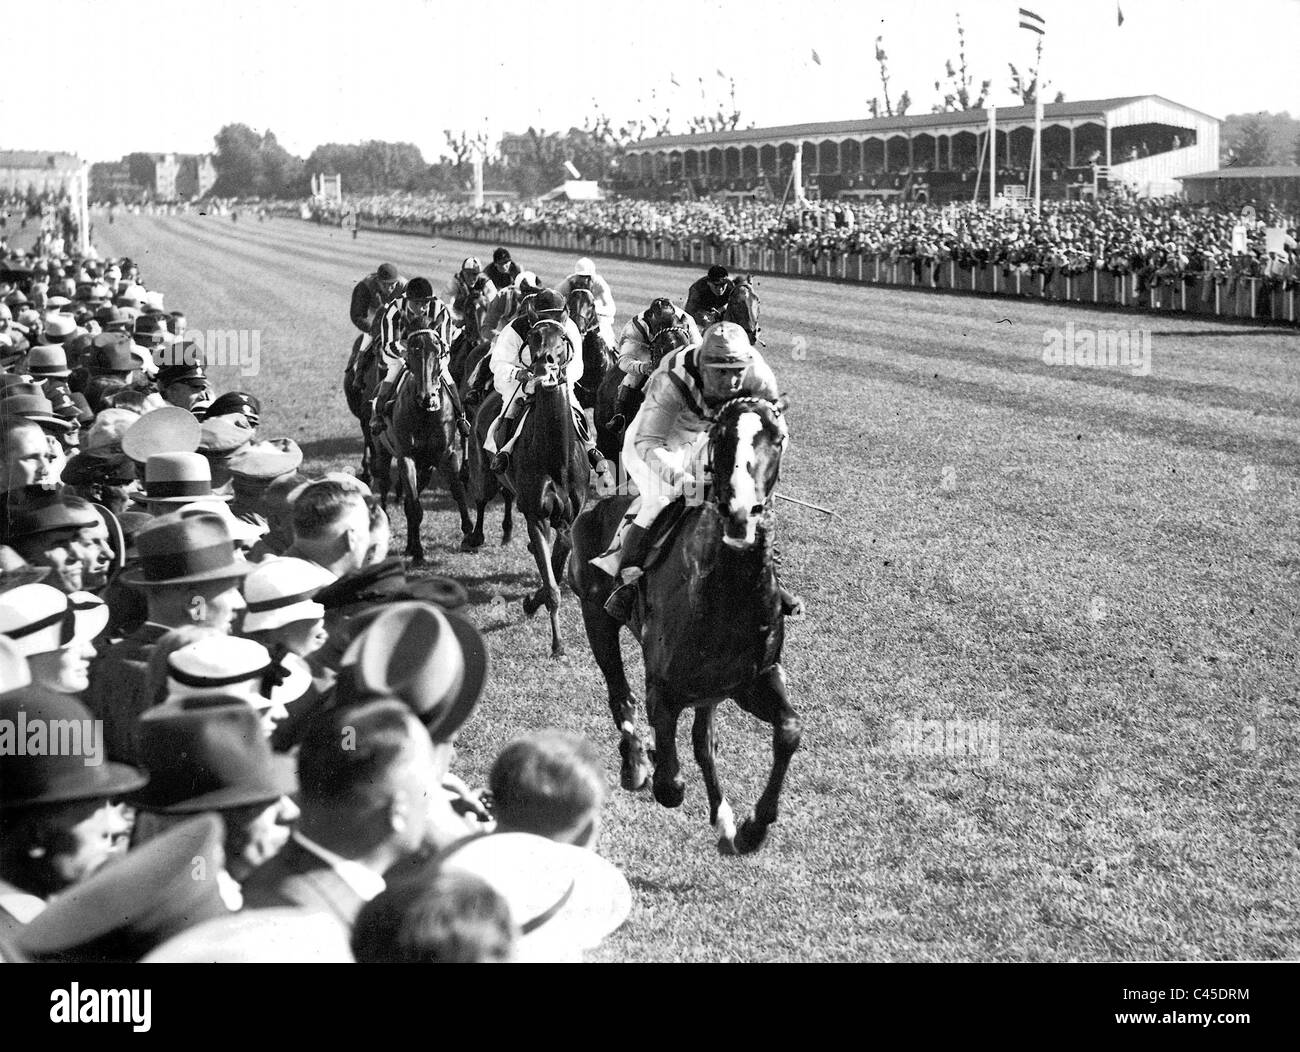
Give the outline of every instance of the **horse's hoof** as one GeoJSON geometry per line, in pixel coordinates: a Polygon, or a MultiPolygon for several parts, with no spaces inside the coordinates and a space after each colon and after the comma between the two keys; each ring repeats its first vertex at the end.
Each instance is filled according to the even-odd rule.
{"type": "Polygon", "coordinates": [[[558,660],[565,658],[566,654],[564,644],[560,643],[553,646],[551,654],[552,659],[558,660]]]}
{"type": "Polygon", "coordinates": [[[633,792],[645,789],[651,777],[653,769],[644,746],[638,737],[633,743],[625,739],[620,742],[620,752],[622,759],[620,770],[620,784],[623,789],[633,792]]]}
{"type": "Polygon", "coordinates": [[[522,602],[522,606],[526,617],[531,618],[535,613],[538,608],[539,604],[534,601],[531,597],[525,597],[522,602]]]}
{"type": "Polygon", "coordinates": [[[501,546],[507,546],[511,544],[512,540],[512,534],[502,534],[501,546]]]}
{"type": "Polygon", "coordinates": [[[656,780],[653,787],[653,795],[657,802],[666,808],[675,808],[680,807],[684,799],[685,791],[684,781],[678,777],[671,780],[661,782],[656,780]]]}
{"type": "Polygon", "coordinates": [[[460,548],[461,551],[473,551],[481,547],[484,543],[484,536],[480,533],[467,535],[463,538],[460,548]]]}
{"type": "Polygon", "coordinates": [[[717,849],[720,856],[727,857],[735,857],[740,854],[735,843],[734,838],[724,836],[720,836],[717,842],[717,849]]]}
{"type": "Polygon", "coordinates": [[[421,552],[408,552],[407,554],[410,560],[412,566],[423,566],[426,562],[424,554],[421,552]]]}
{"type": "Polygon", "coordinates": [[[743,822],[734,839],[734,845],[737,853],[741,855],[752,853],[760,848],[765,841],[768,833],[769,825],[758,823],[751,816],[743,822]]]}

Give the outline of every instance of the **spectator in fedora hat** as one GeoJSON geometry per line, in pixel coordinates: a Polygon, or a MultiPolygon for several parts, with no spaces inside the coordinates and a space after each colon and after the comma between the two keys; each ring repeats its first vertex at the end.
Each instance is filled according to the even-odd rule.
{"type": "Polygon", "coordinates": [[[50,567],[53,572],[47,583],[68,594],[84,590],[88,541],[83,532],[101,525],[100,518],[88,502],[73,495],[37,506],[27,506],[16,511],[9,520],[6,540],[30,565],[50,567]]]}
{"type": "Polygon", "coordinates": [[[16,936],[18,948],[36,960],[70,963],[133,963],[168,939],[197,924],[230,914],[230,908],[223,899],[219,877],[223,831],[221,819],[212,813],[200,815],[136,848],[59,897],[16,936]]]}
{"type": "Polygon", "coordinates": [[[139,731],[142,769],[149,775],[149,783],[129,800],[140,812],[132,842],[139,844],[192,815],[207,812],[220,813],[225,827],[225,872],[239,884],[283,847],[299,810],[290,797],[298,790],[290,760],[274,758],[255,715],[244,699],[216,694],[185,699],[177,705],[152,709],[141,717],[139,731]]]}
{"type": "Polygon", "coordinates": [[[183,505],[200,501],[230,501],[232,496],[213,492],[211,467],[208,460],[200,453],[158,453],[149,457],[145,466],[143,491],[131,494],[131,499],[145,505],[151,514],[165,514],[183,505]]]}
{"type": "Polygon", "coordinates": [[[310,723],[298,753],[301,816],[288,844],[276,857],[253,872],[242,888],[247,909],[293,906],[327,913],[349,932],[360,907],[385,889],[383,873],[400,859],[430,845],[436,849],[462,833],[464,828],[446,830],[453,818],[442,803],[439,787],[451,750],[436,747],[407,704],[390,698],[323,710],[310,723]]]}
{"type": "Polygon", "coordinates": [[[13,647],[27,659],[30,682],[52,693],[80,696],[89,687],[89,663],[96,653],[94,641],[103,631],[108,621],[108,609],[102,601],[88,592],[64,593],[43,583],[31,583],[0,594],[0,634],[8,638],[13,647]]]}
{"type": "Polygon", "coordinates": [[[148,613],[142,625],[108,649],[93,664],[87,705],[105,724],[109,755],[129,760],[135,756],[134,727],[137,717],[153,703],[148,693],[147,666],[154,646],[170,629],[187,625],[203,625],[228,633],[234,618],[245,605],[238,585],[253,567],[236,557],[234,546],[223,521],[213,515],[163,515],[136,536],[138,564],[121,572],[119,581],[144,591],[148,613]]]}
{"type": "MultiPolygon", "coordinates": [[[[139,788],[147,779],[135,769],[112,762],[91,765],[70,750],[23,754],[0,750],[0,862],[0,951],[2,955],[6,929],[11,933],[34,918],[49,898],[91,875],[122,849],[126,827],[112,802],[139,788]]],[[[73,698],[26,686],[0,695],[0,720],[15,726],[20,718],[33,725],[39,722],[82,728],[91,725],[90,713],[73,698]]]]}

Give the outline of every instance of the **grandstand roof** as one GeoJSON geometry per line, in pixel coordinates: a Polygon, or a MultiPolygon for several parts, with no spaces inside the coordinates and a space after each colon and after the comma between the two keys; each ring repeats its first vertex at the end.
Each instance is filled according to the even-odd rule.
{"type": "MultiPolygon", "coordinates": [[[[973,128],[986,126],[988,119],[987,109],[968,110],[827,122],[656,137],[640,141],[628,149],[634,151],[715,145],[721,146],[786,138],[814,139],[825,136],[866,135],[967,125],[973,128]]],[[[1110,112],[1143,100],[1152,99],[1211,121],[1219,119],[1156,95],[1140,95],[1104,99],[1044,104],[1044,120],[1049,121],[1074,118],[1103,117],[1110,112]]],[[[998,123],[1034,120],[1034,106],[997,107],[998,123]]]]}
{"type": "Polygon", "coordinates": [[[1291,178],[1300,179],[1300,165],[1277,165],[1279,166],[1234,167],[1199,173],[1177,176],[1180,180],[1245,179],[1272,178],[1291,178]]]}

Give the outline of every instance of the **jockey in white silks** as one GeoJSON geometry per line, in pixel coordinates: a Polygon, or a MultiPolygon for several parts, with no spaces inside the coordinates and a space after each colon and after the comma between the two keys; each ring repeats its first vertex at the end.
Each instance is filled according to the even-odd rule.
{"type": "Polygon", "coordinates": [[[442,298],[450,307],[452,317],[456,324],[463,328],[468,314],[474,307],[480,291],[484,289],[489,289],[488,304],[496,297],[496,288],[484,274],[477,258],[469,257],[463,260],[460,270],[448,281],[442,298]]]}
{"type": "Polygon", "coordinates": [[[617,391],[614,412],[608,424],[611,430],[618,431],[625,427],[632,393],[640,389],[656,368],[651,351],[651,346],[656,336],[669,327],[679,327],[687,333],[689,347],[696,347],[701,341],[701,334],[693,318],[666,298],[659,298],[654,300],[644,312],[632,318],[625,326],[620,336],[617,349],[618,365],[625,375],[617,391]]]}
{"type": "Polygon", "coordinates": [[[533,297],[528,309],[503,329],[493,344],[489,360],[494,387],[504,400],[502,410],[487,432],[483,448],[494,455],[490,468],[495,472],[503,472],[508,468],[510,453],[521,430],[525,399],[533,383],[531,354],[527,344],[528,334],[539,321],[551,321],[562,326],[571,347],[565,375],[579,440],[585,447],[589,461],[598,474],[612,477],[612,466],[596,450],[594,430],[575,397],[584,369],[581,334],[566,312],[564,300],[553,290],[543,290],[533,297]],[[499,448],[497,444],[497,429],[503,423],[510,436],[499,448]]]}
{"type": "Polygon", "coordinates": [[[557,291],[567,304],[570,293],[577,287],[588,287],[592,293],[598,322],[598,330],[607,347],[614,349],[616,345],[616,338],[613,328],[613,322],[616,312],[616,307],[611,288],[606,280],[596,273],[594,262],[589,258],[585,257],[578,260],[575,266],[575,271],[560,284],[557,291]]]}
{"type": "MultiPolygon", "coordinates": [[[[639,491],[606,552],[591,560],[593,565],[618,578],[623,586],[632,585],[642,575],[641,564],[648,552],[650,529],[661,512],[681,496],[692,506],[704,503],[708,462],[708,434],[718,408],[736,397],[755,397],[775,402],[778,397],[776,377],[742,328],[734,323],[719,323],[708,328],[700,345],[683,348],[664,360],[648,381],[644,404],[626,431],[622,454],[623,464],[639,491]]],[[[635,595],[632,587],[618,587],[606,603],[606,612],[626,623],[635,595]]]]}

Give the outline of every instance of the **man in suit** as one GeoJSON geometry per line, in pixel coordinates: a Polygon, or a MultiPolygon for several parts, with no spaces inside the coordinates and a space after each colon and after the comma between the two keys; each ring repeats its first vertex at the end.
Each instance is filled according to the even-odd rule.
{"type": "Polygon", "coordinates": [[[101,653],[90,669],[90,687],[83,699],[95,718],[103,721],[108,757],[119,762],[138,764],[137,718],[157,700],[146,695],[148,662],[158,641],[171,629],[187,625],[204,625],[228,632],[234,617],[245,605],[238,586],[254,565],[236,559],[232,539],[222,518],[207,513],[162,516],[136,537],[139,565],[122,573],[122,581],[145,591],[148,614],[144,624],[101,653]]]}
{"type": "Polygon", "coordinates": [[[383,874],[392,864],[422,848],[440,849],[466,829],[453,815],[440,787],[453,751],[449,741],[435,745],[422,723],[404,702],[391,697],[325,710],[313,720],[304,737],[298,757],[301,819],[286,845],[276,856],[252,872],[242,887],[246,909],[295,907],[331,915],[349,932],[362,906],[385,889],[383,874]]]}

